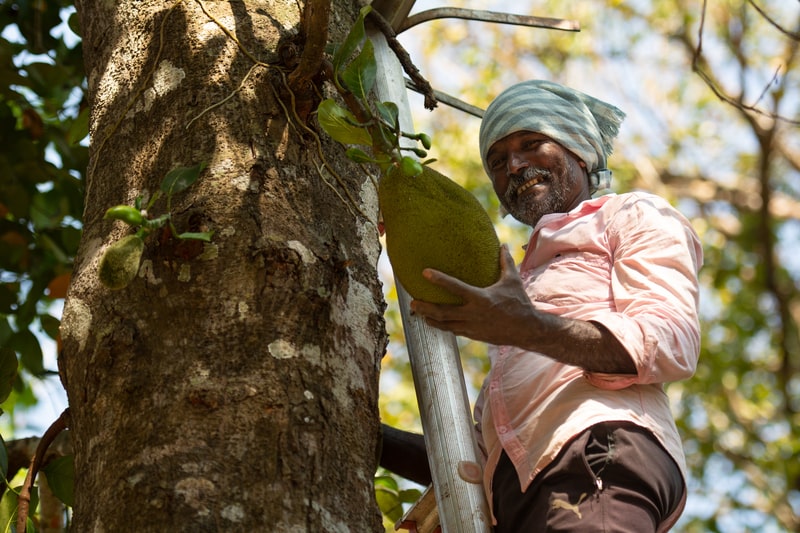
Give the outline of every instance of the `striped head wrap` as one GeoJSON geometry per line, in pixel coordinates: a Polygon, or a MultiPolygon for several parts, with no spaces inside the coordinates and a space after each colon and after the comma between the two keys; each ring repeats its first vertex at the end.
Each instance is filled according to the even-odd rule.
{"type": "Polygon", "coordinates": [[[590,179],[590,192],[610,186],[611,172],[606,168],[607,158],[612,152],[613,141],[625,116],[624,112],[612,105],[575,90],[553,82],[541,80],[530,80],[513,85],[496,97],[486,110],[481,123],[479,137],[480,152],[485,171],[491,176],[486,159],[489,148],[497,141],[513,133],[521,131],[530,131],[540,133],[553,139],[586,163],[590,179]]]}

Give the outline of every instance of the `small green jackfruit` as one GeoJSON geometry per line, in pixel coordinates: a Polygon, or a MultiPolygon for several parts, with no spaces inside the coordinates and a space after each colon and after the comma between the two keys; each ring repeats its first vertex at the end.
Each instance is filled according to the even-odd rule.
{"type": "Polygon", "coordinates": [[[491,219],[476,198],[467,190],[432,168],[424,166],[422,174],[415,177],[406,176],[398,169],[392,169],[379,182],[379,200],[385,231],[387,252],[397,279],[413,298],[433,303],[448,304],[461,304],[460,298],[424,279],[421,272],[426,268],[434,268],[474,286],[485,287],[495,283],[500,277],[500,244],[491,219]]]}
{"type": "Polygon", "coordinates": [[[134,279],[138,271],[144,245],[142,238],[136,235],[128,235],[108,247],[100,261],[98,271],[98,275],[101,282],[110,289],[117,290],[124,288],[134,279]]]}

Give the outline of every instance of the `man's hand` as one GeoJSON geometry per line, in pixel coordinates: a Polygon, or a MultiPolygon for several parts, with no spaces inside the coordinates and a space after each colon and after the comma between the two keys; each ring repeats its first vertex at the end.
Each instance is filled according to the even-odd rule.
{"type": "Polygon", "coordinates": [[[485,288],[472,286],[436,270],[427,269],[422,273],[428,280],[461,297],[464,303],[460,305],[442,305],[415,300],[411,301],[411,311],[424,318],[429,325],[462,336],[496,345],[509,345],[541,353],[566,364],[580,367],[591,372],[636,375],[636,365],[618,339],[601,324],[561,317],[535,309],[526,292],[509,251],[505,245],[501,249],[501,276],[497,283],[485,288]]]}
{"type": "Polygon", "coordinates": [[[412,312],[424,318],[428,324],[434,327],[476,340],[496,344],[524,345],[525,341],[522,337],[528,334],[536,316],[542,314],[536,311],[525,291],[521,279],[506,245],[502,245],[500,254],[501,270],[500,279],[494,284],[485,288],[472,286],[436,270],[426,269],[422,275],[431,282],[462,298],[463,305],[443,305],[414,300],[410,303],[412,312]]]}

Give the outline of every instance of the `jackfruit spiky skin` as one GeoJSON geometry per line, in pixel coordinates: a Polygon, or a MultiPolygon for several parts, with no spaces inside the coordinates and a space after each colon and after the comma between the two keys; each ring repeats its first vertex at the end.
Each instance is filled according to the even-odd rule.
{"type": "Polygon", "coordinates": [[[421,272],[426,268],[434,268],[474,286],[485,287],[497,282],[500,275],[500,244],[491,220],[477,199],[467,190],[432,168],[424,165],[422,174],[415,177],[406,176],[394,168],[379,182],[379,200],[385,231],[387,253],[397,279],[413,298],[434,303],[460,305],[461,299],[424,279],[421,272]]]}
{"type": "Polygon", "coordinates": [[[136,235],[128,235],[108,247],[100,261],[98,269],[98,275],[101,282],[111,290],[119,290],[125,287],[136,277],[144,247],[143,239],[136,235]]]}

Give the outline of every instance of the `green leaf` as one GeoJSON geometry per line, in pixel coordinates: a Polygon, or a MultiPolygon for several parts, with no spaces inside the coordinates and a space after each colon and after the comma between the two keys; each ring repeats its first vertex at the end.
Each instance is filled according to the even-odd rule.
{"type": "Polygon", "coordinates": [[[42,350],[37,338],[31,331],[26,329],[15,333],[9,340],[8,346],[20,354],[20,361],[23,367],[33,374],[38,376],[44,374],[45,370],[43,364],[43,355],[42,350]]]}
{"type": "Polygon", "coordinates": [[[373,144],[382,147],[382,151],[389,153],[396,151],[399,147],[399,140],[396,131],[391,129],[381,121],[375,129],[376,133],[373,132],[373,136],[378,138],[379,142],[375,142],[373,137],[373,144]]]}
{"type": "Polygon", "coordinates": [[[399,110],[397,105],[393,102],[387,101],[388,102],[377,103],[376,108],[381,118],[395,131],[399,129],[399,110]]]}
{"type": "Polygon", "coordinates": [[[4,317],[0,317],[0,345],[4,345],[10,339],[14,332],[14,331],[9,324],[7,319],[4,317]]]}
{"type": "Polygon", "coordinates": [[[4,283],[0,285],[0,313],[7,314],[12,313],[18,299],[19,285],[20,284],[4,283]]]}
{"type": "Polygon", "coordinates": [[[213,235],[213,231],[209,232],[185,232],[178,235],[177,234],[177,238],[187,240],[198,240],[206,242],[210,242],[213,235]]]}
{"type": "Polygon", "coordinates": [[[74,494],[74,457],[71,455],[60,457],[52,461],[45,467],[42,470],[46,476],[50,488],[55,496],[67,506],[73,506],[74,494]]]}
{"type": "Polygon", "coordinates": [[[21,330],[28,327],[31,322],[37,315],[37,305],[42,298],[46,290],[50,277],[48,272],[47,275],[32,277],[33,282],[30,286],[26,295],[25,300],[17,309],[17,315],[15,321],[17,327],[21,330]]]}
{"type": "Polygon", "coordinates": [[[59,227],[62,219],[68,212],[68,206],[63,195],[58,191],[54,189],[49,191],[35,194],[32,199],[30,210],[31,221],[36,229],[53,229],[59,227]]]}
{"type": "Polygon", "coordinates": [[[402,518],[403,514],[402,501],[400,499],[396,481],[392,478],[384,476],[375,478],[375,497],[382,514],[388,517],[395,522],[402,518]]]}
{"type": "Polygon", "coordinates": [[[25,69],[28,74],[30,88],[38,94],[53,98],[59,96],[59,92],[64,90],[61,86],[65,80],[65,70],[58,65],[42,62],[37,62],[26,65],[25,69]]]}
{"type": "Polygon", "coordinates": [[[51,254],[53,258],[59,263],[65,265],[71,264],[71,259],[64,251],[62,247],[48,234],[44,233],[39,233],[39,246],[41,250],[51,254]]]}
{"type": "Polygon", "coordinates": [[[206,165],[205,163],[201,163],[192,167],[177,167],[168,172],[160,186],[161,191],[167,194],[173,194],[185,190],[195,182],[206,165]]]}
{"type": "Polygon", "coordinates": [[[359,16],[342,44],[337,49],[333,58],[333,63],[334,73],[338,75],[341,67],[353,54],[365,37],[364,19],[371,10],[371,6],[367,5],[360,10],[359,16]]]}
{"type": "Polygon", "coordinates": [[[342,80],[348,89],[360,100],[365,101],[369,92],[374,85],[377,73],[377,64],[374,53],[374,48],[371,41],[367,40],[358,56],[341,74],[342,80]]]}
{"type": "MultiPolygon", "coordinates": [[[[14,350],[7,347],[0,347],[0,403],[4,402],[11,393],[18,371],[19,364],[14,350]]],[[[2,471],[5,473],[5,469],[2,471]]]]}
{"type": "Polygon", "coordinates": [[[357,163],[371,163],[375,161],[371,156],[362,150],[355,147],[351,147],[346,150],[346,154],[348,158],[357,163]]]}
{"type": "MultiPolygon", "coordinates": [[[[7,489],[0,500],[0,532],[4,533],[9,532],[14,533],[17,531],[16,526],[18,503],[18,497],[21,486],[11,489],[7,489]]],[[[38,505],[39,498],[38,495],[38,487],[31,487],[30,496],[29,514],[35,510],[38,505]]],[[[29,516],[26,526],[26,532],[30,531],[35,532],[33,523],[29,516]]]]}
{"type": "Polygon", "coordinates": [[[73,13],[68,19],[68,27],[77,35],[81,35],[80,26],[80,22],[77,13],[73,13]]]}
{"type": "Polygon", "coordinates": [[[334,101],[330,99],[325,99],[318,107],[318,119],[322,129],[335,140],[344,144],[349,144],[372,145],[372,139],[367,130],[363,127],[354,125],[357,121],[354,115],[346,109],[340,106],[334,101]]]}
{"type": "Polygon", "coordinates": [[[16,531],[16,519],[18,503],[18,494],[12,490],[7,489],[0,500],[0,529],[3,533],[7,532],[16,531]]]}
{"type": "Polygon", "coordinates": [[[0,435],[0,474],[4,480],[7,476],[8,472],[8,451],[4,439],[0,435]]]}
{"type": "Polygon", "coordinates": [[[76,119],[72,121],[66,134],[67,142],[71,145],[75,145],[88,136],[89,132],[88,126],[89,118],[89,106],[82,110],[76,119]]]}
{"type": "Polygon", "coordinates": [[[379,488],[397,492],[399,489],[398,483],[394,477],[386,475],[387,476],[376,476],[374,479],[374,484],[376,488],[379,488]]]}
{"type": "Polygon", "coordinates": [[[59,332],[60,324],[60,320],[52,315],[47,314],[39,315],[39,318],[42,328],[45,332],[51,339],[56,340],[58,336],[59,332]]]}
{"type": "Polygon", "coordinates": [[[421,490],[415,489],[404,489],[399,492],[399,497],[402,503],[413,503],[417,501],[421,498],[422,494],[421,490]]]}
{"type": "Polygon", "coordinates": [[[161,191],[159,190],[154,192],[148,202],[145,209],[149,211],[155,203],[161,196],[161,191]]]}

